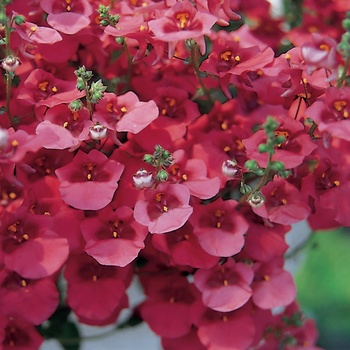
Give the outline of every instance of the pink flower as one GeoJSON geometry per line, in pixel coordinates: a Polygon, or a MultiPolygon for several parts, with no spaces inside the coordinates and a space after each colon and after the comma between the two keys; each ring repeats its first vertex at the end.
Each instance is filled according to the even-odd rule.
{"type": "Polygon", "coordinates": [[[220,188],[220,180],[218,177],[212,178],[207,178],[207,168],[205,162],[200,159],[188,159],[184,150],[181,149],[173,152],[174,163],[169,167],[170,181],[183,184],[185,186],[190,190],[191,195],[195,196],[202,199],[207,199],[215,196],[218,192],[220,188]]]}
{"type": "Polygon", "coordinates": [[[216,311],[227,312],[235,310],[241,307],[250,299],[252,292],[250,285],[253,280],[254,274],[252,268],[245,264],[240,262],[236,263],[231,259],[222,265],[218,264],[210,269],[198,269],[194,275],[194,283],[198,289],[202,292],[202,299],[204,304],[208,307],[216,311]]]}
{"type": "Polygon", "coordinates": [[[0,273],[0,306],[3,313],[9,317],[20,318],[35,325],[39,325],[50,317],[56,309],[59,303],[59,294],[54,281],[50,277],[41,279],[26,279],[14,272],[4,269],[0,273]]]}
{"type": "Polygon", "coordinates": [[[198,11],[189,0],[184,0],[178,2],[163,14],[159,14],[159,18],[149,21],[148,24],[150,29],[154,34],[156,39],[167,42],[169,47],[169,59],[173,56],[177,42],[188,39],[194,39],[198,44],[203,55],[205,52],[205,48],[204,35],[209,34],[211,28],[217,20],[217,17],[209,13],[198,11]]]}
{"type": "Polygon", "coordinates": [[[74,158],[72,163],[59,168],[55,172],[61,184],[59,188],[64,201],[75,208],[85,210],[97,210],[103,208],[112,201],[114,193],[118,187],[118,182],[125,166],[115,160],[110,160],[102,153],[94,149],[87,154],[81,151],[78,152],[74,158]]]}
{"type": "Polygon", "coordinates": [[[220,312],[209,309],[203,312],[203,316],[196,323],[198,330],[198,336],[200,340],[204,345],[205,349],[236,350],[247,350],[253,342],[256,329],[254,322],[252,311],[250,307],[243,307],[241,309],[229,312],[220,312]]]}
{"type": "Polygon", "coordinates": [[[67,239],[59,236],[52,230],[52,220],[49,215],[36,215],[28,213],[28,209],[23,205],[13,213],[5,212],[1,220],[1,238],[0,240],[4,266],[16,272],[24,278],[35,279],[46,277],[56,273],[62,266],[65,262],[68,256],[69,250],[67,239]]]}
{"type": "Polygon", "coordinates": [[[296,298],[296,289],[292,275],[283,269],[283,259],[277,258],[265,264],[256,264],[255,269],[255,277],[252,284],[253,294],[252,299],[255,305],[263,309],[269,309],[290,304],[296,298]]]}
{"type": "Polygon", "coordinates": [[[23,24],[15,26],[17,32],[22,39],[28,42],[32,42],[38,44],[53,44],[57,42],[62,40],[62,36],[54,29],[36,25],[35,23],[27,22],[23,23],[23,24]]]}
{"type": "Polygon", "coordinates": [[[96,106],[96,111],[94,114],[94,120],[114,131],[123,132],[130,132],[134,134],[138,133],[142,130],[158,117],[158,108],[153,100],[146,102],[139,101],[137,95],[131,91],[129,91],[123,95],[117,96],[113,93],[105,93],[103,97],[96,106]]]}
{"type": "Polygon", "coordinates": [[[59,104],[65,103],[69,103],[73,100],[83,97],[85,93],[76,89],[76,81],[72,80],[68,81],[57,78],[52,74],[41,69],[34,69],[29,75],[25,81],[24,86],[20,88],[18,99],[23,100],[27,103],[38,107],[43,106],[52,107],[59,104]]]}
{"type": "MultiPolygon", "coordinates": [[[[114,315],[116,310],[119,311],[120,303],[124,303],[123,299],[125,291],[131,281],[130,268],[121,268],[113,266],[103,266],[87,254],[84,253],[79,255],[71,256],[66,266],[64,276],[68,283],[67,292],[67,302],[78,317],[86,321],[90,324],[100,324],[109,319],[114,315]]],[[[112,318],[111,323],[116,322],[112,318]]]]}
{"type": "Polygon", "coordinates": [[[188,282],[186,278],[176,273],[164,275],[160,274],[151,276],[152,280],[147,281],[146,290],[148,299],[140,305],[140,313],[142,317],[156,334],[169,338],[174,338],[182,336],[186,334],[190,331],[192,324],[192,308],[194,303],[198,297],[198,291],[193,285],[188,282]]]}
{"type": "Polygon", "coordinates": [[[93,13],[93,9],[89,1],[85,0],[41,0],[40,5],[44,11],[48,13],[47,21],[53,28],[66,34],[75,34],[82,29],[86,27],[90,24],[90,20],[89,16],[93,13]]]}
{"type": "Polygon", "coordinates": [[[39,349],[44,340],[44,339],[38,332],[35,328],[33,324],[20,319],[9,318],[5,325],[1,324],[4,330],[4,334],[2,342],[2,349],[7,350],[13,349],[20,350],[24,349],[29,350],[35,350],[39,349]]]}
{"type": "Polygon", "coordinates": [[[196,268],[209,268],[218,263],[218,257],[215,257],[206,252],[201,246],[197,237],[193,233],[193,226],[187,221],[182,227],[165,235],[152,235],[152,244],[156,249],[169,255],[169,259],[173,265],[187,265],[196,268]]]}
{"type": "Polygon", "coordinates": [[[146,189],[144,193],[146,199],[137,201],[134,210],[134,216],[136,221],[148,227],[150,233],[166,233],[180,228],[188,219],[192,213],[193,209],[189,204],[190,196],[190,192],[186,186],[179,184],[174,184],[162,183],[155,189],[146,189]]]}
{"type": "Polygon", "coordinates": [[[136,258],[139,252],[144,246],[144,240],[148,232],[146,227],[135,221],[133,217],[133,210],[125,205],[114,210],[108,207],[98,213],[98,217],[88,218],[81,222],[81,230],[85,240],[86,240],[85,251],[103,265],[111,265],[124,267],[136,258]]]}
{"type": "MultiPolygon", "coordinates": [[[[286,169],[291,169],[296,167],[302,163],[305,157],[318,147],[312,140],[309,134],[307,134],[303,124],[300,122],[288,117],[277,116],[273,118],[280,124],[275,132],[275,136],[283,136],[286,140],[274,150],[275,152],[272,157],[272,161],[282,161],[286,169]]],[[[248,138],[242,141],[246,148],[248,157],[257,161],[261,167],[266,167],[268,157],[268,153],[262,153],[258,151],[258,145],[266,141],[266,135],[264,130],[259,130],[248,138]]]]}
{"type": "Polygon", "coordinates": [[[232,200],[223,201],[220,197],[219,199],[206,205],[199,204],[194,207],[194,212],[190,219],[190,221],[194,227],[193,233],[198,237],[199,242],[203,249],[213,256],[224,257],[228,257],[239,253],[243,247],[244,243],[244,235],[249,227],[248,223],[240,213],[236,210],[237,202],[232,200]]]}
{"type": "Polygon", "coordinates": [[[305,198],[301,197],[298,189],[293,185],[284,179],[276,177],[273,181],[271,181],[262,189],[262,193],[265,198],[264,202],[261,206],[253,208],[253,211],[258,215],[264,218],[268,218],[272,222],[284,225],[291,225],[307,218],[310,214],[311,210],[305,198]]]}

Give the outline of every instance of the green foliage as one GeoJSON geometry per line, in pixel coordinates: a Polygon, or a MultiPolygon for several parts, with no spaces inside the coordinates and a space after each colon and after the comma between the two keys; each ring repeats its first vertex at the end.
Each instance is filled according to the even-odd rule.
{"type": "Polygon", "coordinates": [[[303,309],[307,313],[316,319],[317,324],[319,331],[319,346],[328,350],[334,350],[347,349],[350,342],[350,284],[349,275],[350,257],[349,253],[350,239],[350,233],[349,229],[340,229],[335,231],[321,232],[317,232],[313,237],[312,242],[305,251],[306,257],[295,278],[298,291],[298,299],[303,309]]]}

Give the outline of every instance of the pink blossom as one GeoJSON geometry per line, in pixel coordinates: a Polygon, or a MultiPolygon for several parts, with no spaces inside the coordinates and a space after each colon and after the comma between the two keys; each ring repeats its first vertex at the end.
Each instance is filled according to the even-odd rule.
{"type": "Polygon", "coordinates": [[[190,197],[190,193],[187,187],[181,184],[172,184],[162,183],[155,189],[146,189],[144,193],[146,199],[135,202],[134,215],[136,221],[148,227],[149,233],[166,233],[177,229],[184,225],[192,213],[193,209],[189,204],[190,197]]]}
{"type": "Polygon", "coordinates": [[[114,193],[118,187],[118,181],[123,171],[124,166],[118,162],[109,159],[102,153],[96,150],[91,150],[88,154],[79,151],[74,158],[72,163],[59,168],[55,172],[61,184],[59,188],[64,201],[75,208],[85,210],[97,210],[102,208],[109,204],[113,197],[114,193]]]}

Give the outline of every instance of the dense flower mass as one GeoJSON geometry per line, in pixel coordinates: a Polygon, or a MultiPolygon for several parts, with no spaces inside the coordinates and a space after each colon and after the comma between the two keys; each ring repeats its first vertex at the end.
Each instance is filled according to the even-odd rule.
{"type": "Polygon", "coordinates": [[[129,286],[135,278],[143,288],[144,296],[124,326],[143,321],[158,335],[165,350],[269,350],[318,349],[316,323],[305,318],[296,300],[296,287],[292,275],[283,268],[288,247],[285,236],[294,224],[305,220],[314,231],[349,225],[350,171],[350,15],[346,1],[317,2],[305,0],[295,14],[287,13],[289,1],[284,1],[286,14],[276,18],[268,0],[202,0],[140,1],[76,0],[0,1],[0,246],[0,349],[39,349],[44,339],[58,337],[63,345],[67,337],[79,338],[71,313],[79,323],[101,326],[118,324],[121,311],[129,307],[129,286]]]}

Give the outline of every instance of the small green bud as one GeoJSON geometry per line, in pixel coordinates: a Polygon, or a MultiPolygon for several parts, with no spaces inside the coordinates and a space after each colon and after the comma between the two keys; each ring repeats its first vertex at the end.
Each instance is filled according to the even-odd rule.
{"type": "Polygon", "coordinates": [[[253,174],[254,173],[259,176],[263,176],[265,172],[265,170],[261,168],[256,168],[258,169],[253,170],[253,174]]]}
{"type": "Polygon", "coordinates": [[[283,136],[279,135],[277,136],[276,136],[275,140],[274,144],[275,142],[275,145],[280,145],[287,139],[283,136]]]}
{"type": "Polygon", "coordinates": [[[80,100],[76,100],[69,103],[68,107],[70,110],[75,112],[81,110],[83,106],[82,101],[80,100]]]}
{"type": "Polygon", "coordinates": [[[247,170],[252,171],[258,168],[259,168],[259,166],[257,162],[258,161],[253,160],[249,160],[247,161],[246,161],[244,166],[247,170]]]}
{"type": "Polygon", "coordinates": [[[268,136],[271,132],[273,133],[277,128],[279,124],[278,123],[274,118],[269,116],[266,121],[264,125],[263,123],[263,128],[268,136]]]}
{"type": "Polygon", "coordinates": [[[91,101],[92,103],[96,103],[100,100],[101,100],[104,94],[104,92],[107,88],[108,87],[103,85],[101,80],[96,81],[98,82],[93,82],[91,85],[90,91],[91,95],[91,101]]]}
{"type": "Polygon", "coordinates": [[[275,171],[281,171],[285,170],[285,168],[283,162],[277,161],[272,161],[270,165],[271,169],[275,171]]]}
{"type": "Polygon", "coordinates": [[[245,195],[246,194],[250,193],[252,189],[251,188],[250,186],[245,184],[246,183],[241,182],[240,185],[240,190],[241,194],[245,195]]]}
{"type": "Polygon", "coordinates": [[[149,164],[153,164],[154,160],[154,156],[150,154],[145,154],[143,157],[143,161],[149,164]]]}
{"type": "Polygon", "coordinates": [[[285,178],[285,179],[289,177],[292,173],[291,170],[282,170],[284,171],[279,171],[278,174],[279,176],[285,178]]]}
{"type": "Polygon", "coordinates": [[[79,91],[83,91],[85,89],[86,85],[86,84],[83,78],[79,77],[78,76],[77,81],[76,87],[79,91]]]}
{"type": "Polygon", "coordinates": [[[17,15],[14,17],[14,21],[16,25],[20,25],[24,23],[25,23],[25,17],[22,15],[17,15]]]}
{"type": "Polygon", "coordinates": [[[116,43],[120,45],[123,45],[125,42],[125,38],[123,37],[116,37],[115,40],[116,43]]]}
{"type": "Polygon", "coordinates": [[[107,20],[103,19],[99,21],[101,22],[99,23],[101,27],[102,26],[108,26],[109,24],[109,22],[107,20]]]}
{"type": "Polygon", "coordinates": [[[343,28],[347,31],[350,31],[350,18],[347,18],[343,20],[342,23],[343,28]]]}
{"type": "Polygon", "coordinates": [[[169,176],[168,172],[162,169],[158,171],[156,175],[156,180],[159,182],[163,182],[167,180],[169,176]]]}
{"type": "Polygon", "coordinates": [[[269,148],[267,144],[261,144],[258,146],[258,150],[260,153],[264,153],[268,152],[270,147],[269,148]]]}

